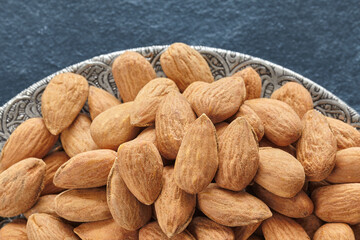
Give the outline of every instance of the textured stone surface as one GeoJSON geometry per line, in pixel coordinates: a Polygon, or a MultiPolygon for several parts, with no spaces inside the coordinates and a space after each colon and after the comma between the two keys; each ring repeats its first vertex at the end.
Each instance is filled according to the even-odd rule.
{"type": "Polygon", "coordinates": [[[143,1],[139,0],[127,1],[60,1],[50,0],[46,1],[2,0],[0,6],[0,106],[28,86],[46,76],[67,66],[100,54],[141,46],[168,44],[179,41],[194,45],[204,45],[232,50],[263,58],[293,70],[309,78],[328,89],[360,112],[360,79],[358,74],[360,69],[360,5],[358,0],[341,1],[331,0],[278,1],[274,0],[262,1],[193,1],[189,0],[181,1],[143,1]]]}

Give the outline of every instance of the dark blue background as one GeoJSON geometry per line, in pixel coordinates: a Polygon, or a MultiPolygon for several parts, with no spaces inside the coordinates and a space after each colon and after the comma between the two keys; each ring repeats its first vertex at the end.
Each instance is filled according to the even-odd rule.
{"type": "Polygon", "coordinates": [[[313,80],[331,91],[360,112],[360,81],[359,77],[360,67],[360,7],[359,0],[283,1],[270,0],[262,1],[196,1],[192,0],[180,1],[97,1],[93,0],[81,1],[60,1],[56,0],[34,1],[0,0],[0,106],[31,84],[62,68],[97,55],[134,47],[165,44],[179,41],[194,45],[203,45],[237,51],[266,59],[295,71],[313,80]]]}

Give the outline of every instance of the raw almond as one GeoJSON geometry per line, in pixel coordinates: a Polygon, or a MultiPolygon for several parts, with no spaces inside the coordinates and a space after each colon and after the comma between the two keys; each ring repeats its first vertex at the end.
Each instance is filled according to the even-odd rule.
{"type": "Polygon", "coordinates": [[[176,83],[180,90],[183,91],[192,83],[196,81],[201,81],[210,83],[214,81],[212,74],[206,60],[202,57],[200,53],[193,49],[189,46],[183,43],[174,43],[161,55],[160,60],[162,68],[165,74],[176,83]]]}
{"type": "Polygon", "coordinates": [[[221,225],[205,217],[197,217],[193,219],[188,227],[189,232],[198,240],[235,240],[234,233],[231,228],[224,226],[221,225]]]}
{"type": "Polygon", "coordinates": [[[90,127],[90,132],[92,137],[94,141],[100,148],[116,150],[121,144],[130,140],[136,137],[140,130],[138,127],[135,127],[130,124],[130,113],[133,108],[133,102],[128,102],[110,108],[100,114],[95,118],[90,127]]]}
{"type": "Polygon", "coordinates": [[[155,125],[157,146],[161,155],[167,159],[175,159],[179,150],[183,136],[186,131],[191,123],[195,121],[196,117],[189,103],[182,94],[174,91],[168,94],[162,101],[159,106],[156,116],[156,127],[155,125]]]}
{"type": "Polygon", "coordinates": [[[107,219],[112,218],[106,201],[106,188],[90,188],[88,189],[74,189],[68,190],[58,195],[55,199],[55,205],[56,213],[61,217],[67,220],[75,222],[87,222],[98,221],[107,219]]]}
{"type": "Polygon", "coordinates": [[[138,231],[129,231],[121,227],[112,219],[98,221],[96,222],[84,223],[75,228],[74,231],[81,239],[88,240],[97,240],[102,239],[107,240],[105,239],[118,240],[138,240],[138,231]]]}
{"type": "Polygon", "coordinates": [[[313,103],[312,98],[308,90],[301,85],[301,84],[294,82],[289,82],[284,85],[272,93],[271,97],[272,99],[276,99],[284,102],[291,106],[301,119],[307,111],[313,109],[313,103]]]}
{"type": "Polygon", "coordinates": [[[169,238],[180,233],[187,227],[191,220],[195,210],[196,202],[196,195],[189,194],[179,188],[176,184],[174,178],[174,169],[172,166],[168,166],[163,169],[162,183],[163,187],[161,192],[159,196],[154,205],[155,209],[156,217],[162,230],[169,238]]]}
{"type": "Polygon", "coordinates": [[[307,234],[303,228],[294,220],[285,216],[283,216],[279,214],[274,213],[272,217],[264,221],[262,225],[262,229],[264,236],[266,240],[295,240],[293,239],[300,240],[310,240],[309,236],[307,234]]]}
{"type": "Polygon", "coordinates": [[[245,226],[237,227],[234,230],[235,236],[235,240],[245,240],[249,239],[249,238],[256,230],[260,225],[262,223],[260,222],[252,224],[250,224],[245,226]]]}
{"type": "Polygon", "coordinates": [[[157,147],[156,134],[155,128],[154,126],[150,126],[146,128],[133,140],[136,141],[148,141],[152,143],[157,147]]]}
{"type": "Polygon", "coordinates": [[[332,185],[318,188],[313,192],[311,197],[314,203],[315,209],[315,213],[318,217],[324,221],[329,222],[340,222],[352,224],[356,224],[360,223],[360,183],[352,183],[350,184],[344,184],[332,185]]]}
{"type": "Polygon", "coordinates": [[[210,119],[203,113],[199,118],[192,123],[189,127],[183,138],[176,160],[174,170],[176,184],[185,191],[191,194],[195,194],[205,189],[212,181],[218,168],[218,157],[216,133],[215,128],[210,119]]]}
{"type": "Polygon", "coordinates": [[[239,117],[230,123],[223,134],[219,139],[219,168],[215,178],[216,183],[223,188],[235,191],[239,191],[245,188],[254,178],[259,166],[259,151],[258,144],[256,140],[256,136],[252,128],[245,118],[239,117]]]}
{"type": "Polygon", "coordinates": [[[259,98],[261,97],[262,83],[261,79],[258,73],[250,66],[234,74],[233,76],[236,77],[242,77],[245,83],[246,91],[246,100],[250,99],[259,98]]]}
{"type": "Polygon", "coordinates": [[[44,92],[41,99],[41,109],[44,120],[46,126],[53,135],[57,135],[69,126],[75,119],[84,105],[87,99],[89,90],[88,82],[83,76],[72,73],[62,73],[51,79],[44,92]]]}
{"type": "Polygon", "coordinates": [[[144,225],[150,220],[152,212],[151,206],[145,205],[138,201],[135,196],[133,196],[122,179],[120,174],[119,167],[116,160],[112,168],[108,177],[107,190],[107,202],[112,216],[119,226],[127,230],[132,231],[136,230],[140,228],[144,225]]]}
{"type": "Polygon", "coordinates": [[[121,102],[114,96],[108,92],[102,89],[92,86],[90,86],[89,89],[88,102],[90,115],[92,120],[94,120],[99,114],[112,107],[121,104],[121,102]]]}
{"type": "Polygon", "coordinates": [[[272,99],[261,98],[259,99],[254,99],[245,101],[245,104],[249,106],[260,118],[264,125],[264,133],[267,138],[272,142],[279,146],[287,146],[296,141],[300,137],[301,133],[301,120],[293,109],[287,104],[281,101],[272,99]]]}
{"type": "Polygon", "coordinates": [[[337,141],[337,145],[338,149],[344,149],[352,147],[360,147],[360,132],[355,128],[352,126],[340,120],[331,118],[330,117],[326,117],[328,123],[337,141]]]}
{"type": "Polygon", "coordinates": [[[293,145],[283,146],[278,146],[270,141],[265,137],[264,138],[263,137],[259,143],[259,147],[268,147],[277,148],[282,150],[290,154],[295,157],[296,157],[296,149],[293,145]]]}
{"type": "Polygon", "coordinates": [[[26,229],[26,220],[22,219],[16,219],[11,222],[7,224],[3,227],[0,230],[0,239],[5,240],[28,240],[26,229]]]}
{"type": "Polygon", "coordinates": [[[297,144],[297,159],[302,163],[308,180],[313,181],[320,181],[325,179],[331,172],[335,165],[335,157],[337,148],[336,139],[330,129],[325,117],[320,113],[315,110],[310,110],[302,117],[303,124],[302,135],[297,144]]]}
{"type": "Polygon", "coordinates": [[[28,219],[32,214],[37,213],[45,213],[58,217],[55,210],[55,199],[57,195],[47,195],[40,197],[35,205],[30,209],[24,213],[24,216],[28,219]]]}
{"type": "Polygon", "coordinates": [[[48,214],[42,213],[37,213],[30,216],[27,223],[27,234],[29,240],[50,240],[48,239],[55,240],[78,240],[78,238],[73,231],[73,227],[63,222],[61,219],[48,214]]]}
{"type": "Polygon", "coordinates": [[[190,85],[186,91],[184,91],[184,95],[191,105],[197,116],[199,116],[204,113],[214,122],[212,123],[218,123],[225,120],[235,114],[239,109],[240,105],[244,102],[246,93],[244,82],[241,77],[225,77],[211,84],[202,82],[196,82],[190,85]]]}
{"type": "Polygon", "coordinates": [[[170,91],[179,91],[175,83],[171,80],[167,78],[156,78],[147,83],[139,92],[134,101],[133,110],[130,115],[130,120],[132,125],[141,127],[148,126],[153,124],[155,120],[156,112],[161,101],[170,91]]]}
{"type": "Polygon", "coordinates": [[[1,152],[0,163],[0,172],[5,170],[14,164],[26,158],[33,157],[37,158],[41,158],[45,156],[53,146],[59,137],[52,135],[47,129],[42,118],[32,118],[25,121],[16,128],[14,132],[10,135],[1,152]]]}
{"type": "Polygon", "coordinates": [[[124,102],[133,101],[140,90],[152,79],[156,78],[156,74],[151,64],[140,54],[136,52],[128,51],[119,56],[115,59],[112,65],[112,70],[113,76],[121,97],[124,102]]]}
{"type": "Polygon", "coordinates": [[[245,192],[235,192],[223,189],[212,183],[208,187],[208,188],[198,194],[198,207],[207,217],[216,222],[223,225],[232,227],[239,226],[243,226],[260,222],[272,216],[270,209],[260,200],[253,196],[245,192]]]}
{"type": "Polygon", "coordinates": [[[349,225],[348,224],[340,223],[327,223],[322,226],[318,229],[314,235],[313,239],[316,240],[331,240],[335,239],[340,240],[355,240],[355,236],[353,231],[349,225]]]}
{"type": "Polygon", "coordinates": [[[219,137],[222,135],[229,124],[230,123],[225,122],[221,122],[219,123],[218,123],[214,125],[216,130],[216,134],[218,138],[219,137]]]}
{"type": "Polygon", "coordinates": [[[96,187],[105,186],[107,182],[107,178],[116,157],[116,152],[112,150],[103,149],[99,149],[81,153],[73,157],[68,161],[59,167],[59,168],[55,174],[53,181],[56,186],[58,187],[70,189],[71,188],[91,188],[96,187]]]}
{"type": "MultiPolygon", "coordinates": [[[[158,223],[156,222],[152,222],[147,224],[147,225],[140,229],[139,234],[139,240],[155,240],[153,239],[160,240],[167,240],[169,239],[162,231],[158,223]]],[[[195,240],[195,239],[186,229],[185,231],[171,238],[171,240],[195,240]]]]}
{"type": "Polygon", "coordinates": [[[297,193],[301,191],[305,181],[305,175],[304,170],[302,166],[296,158],[286,152],[279,149],[266,147],[267,148],[260,148],[259,154],[260,158],[258,171],[255,177],[255,182],[270,192],[280,197],[289,198],[294,197],[297,193]]]}
{"type": "Polygon", "coordinates": [[[321,225],[323,225],[323,221],[319,219],[316,215],[312,214],[309,217],[295,219],[304,229],[310,238],[312,239],[314,234],[321,225]]]}
{"type": "Polygon", "coordinates": [[[44,186],[43,180],[44,180],[46,165],[41,159],[33,158],[28,158],[15,164],[0,174],[0,216],[5,217],[12,217],[20,214],[31,208],[37,201],[44,186]]]}
{"type": "Polygon", "coordinates": [[[61,133],[60,137],[62,145],[65,151],[69,157],[73,157],[78,154],[84,152],[93,150],[98,149],[98,147],[91,137],[90,130],[91,121],[89,117],[84,114],[79,114],[78,116],[70,126],[61,133]]]}

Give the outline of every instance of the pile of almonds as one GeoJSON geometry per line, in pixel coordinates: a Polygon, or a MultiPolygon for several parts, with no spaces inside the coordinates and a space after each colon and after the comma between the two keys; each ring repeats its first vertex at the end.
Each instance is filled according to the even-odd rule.
{"type": "Polygon", "coordinates": [[[58,74],[50,81],[42,96],[42,118],[33,118],[21,123],[9,138],[1,153],[0,168],[0,216],[13,217],[22,214],[26,218],[13,221],[0,230],[0,239],[60,239],[107,240],[138,239],[142,240],[183,239],[214,240],[277,239],[360,239],[360,132],[339,120],[329,118],[314,110],[311,95],[301,84],[288,82],[273,93],[270,99],[261,98],[261,78],[253,68],[249,67],[215,82],[207,62],[197,51],[182,43],[174,43],[161,56],[161,65],[167,78],[158,78],[151,64],[137,52],[125,52],[114,60],[112,71],[123,103],[102,89],[90,86],[84,77],[71,73],[58,74]],[[88,101],[90,117],[79,112],[88,101]],[[53,149],[60,136],[62,149],[53,149]]]}

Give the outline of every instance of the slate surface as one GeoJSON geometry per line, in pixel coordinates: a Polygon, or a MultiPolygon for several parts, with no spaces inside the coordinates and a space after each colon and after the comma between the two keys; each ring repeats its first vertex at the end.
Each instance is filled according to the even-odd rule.
{"type": "Polygon", "coordinates": [[[186,0],[182,1],[169,1],[165,0],[151,1],[101,1],[89,0],[85,1],[55,0],[24,1],[20,0],[0,0],[0,106],[33,83],[62,68],[97,55],[130,48],[151,45],[168,44],[179,41],[194,45],[203,45],[241,52],[265,59],[281,65],[297,72],[325,87],[360,112],[360,80],[359,76],[360,66],[360,5],[358,0],[279,1],[275,0],[259,1],[219,1],[215,0],[203,1],[186,0]]]}

